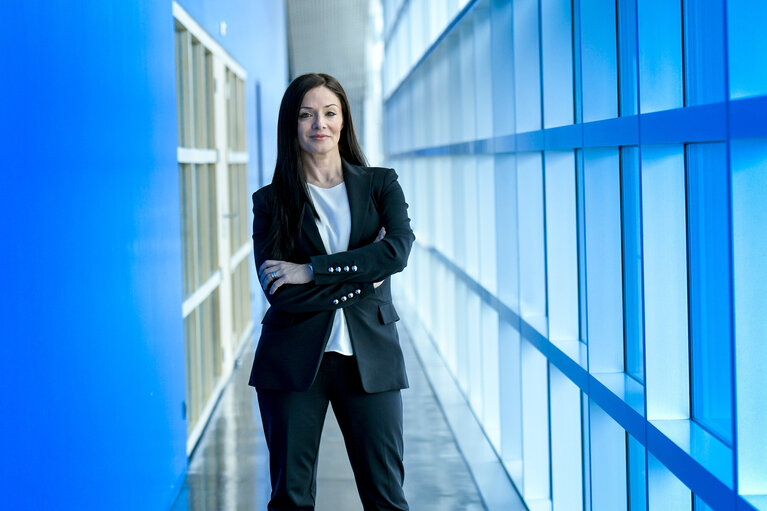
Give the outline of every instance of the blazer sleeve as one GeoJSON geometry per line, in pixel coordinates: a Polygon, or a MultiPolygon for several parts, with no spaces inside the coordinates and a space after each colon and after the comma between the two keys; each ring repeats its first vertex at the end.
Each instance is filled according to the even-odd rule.
{"type": "Polygon", "coordinates": [[[327,255],[318,255],[310,257],[317,285],[344,282],[377,282],[403,270],[406,265],[415,237],[411,228],[404,195],[394,170],[389,168],[383,179],[378,208],[382,225],[386,230],[385,236],[381,241],[350,250],[327,255]],[[336,267],[348,268],[352,271],[334,271],[336,267]]]}
{"type": "MultiPolygon", "coordinates": [[[[273,295],[264,290],[267,300],[274,309],[294,313],[324,311],[329,311],[349,306],[374,293],[374,287],[372,283],[354,282],[336,282],[330,285],[320,285],[315,281],[305,284],[288,284],[281,286],[273,295]]],[[[254,254],[257,272],[264,260],[269,259],[264,249],[270,224],[271,214],[268,205],[259,192],[255,192],[252,197],[253,201],[253,234],[254,254]]]]}

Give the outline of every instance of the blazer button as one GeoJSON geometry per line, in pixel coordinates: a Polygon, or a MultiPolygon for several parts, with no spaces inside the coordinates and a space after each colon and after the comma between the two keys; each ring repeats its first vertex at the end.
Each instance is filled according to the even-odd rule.
{"type": "Polygon", "coordinates": [[[340,272],[341,271],[341,267],[339,266],[335,268],[335,270],[336,272],[340,272]]]}
{"type": "Polygon", "coordinates": [[[329,267],[328,270],[329,273],[333,273],[334,272],[334,268],[333,267],[329,267]]]}
{"type": "Polygon", "coordinates": [[[351,268],[352,271],[357,271],[358,267],[355,265],[354,264],[351,268]]]}
{"type": "Polygon", "coordinates": [[[360,289],[356,289],[355,292],[358,296],[359,295],[361,294],[361,290],[360,289]]]}
{"type": "Polygon", "coordinates": [[[345,272],[348,272],[350,270],[349,266],[345,266],[344,269],[345,272]]]}
{"type": "Polygon", "coordinates": [[[338,305],[339,304],[339,300],[338,299],[334,299],[332,303],[335,305],[338,305]]]}
{"type": "Polygon", "coordinates": [[[349,294],[347,295],[349,299],[350,297],[350,299],[354,297],[354,293],[348,293],[349,294]]]}
{"type": "Polygon", "coordinates": [[[341,301],[346,301],[347,299],[347,297],[346,296],[342,296],[341,299],[341,301]]]}

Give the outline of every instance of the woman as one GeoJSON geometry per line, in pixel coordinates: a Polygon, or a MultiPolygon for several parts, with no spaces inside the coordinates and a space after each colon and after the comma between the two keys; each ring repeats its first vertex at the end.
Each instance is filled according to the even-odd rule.
{"type": "Polygon", "coordinates": [[[368,167],[355,135],[348,100],[339,82],[327,74],[306,74],[297,78],[288,86],[281,103],[278,122],[278,156],[272,183],[253,193],[253,229],[254,251],[261,284],[271,306],[266,312],[249,382],[256,387],[270,458],[272,490],[269,510],[314,509],[319,442],[329,402],[342,430],[364,510],[408,510],[402,487],[404,480],[401,389],[408,386],[395,323],[399,319],[392,303],[389,276],[404,269],[414,239],[402,190],[393,169],[368,167]]]}

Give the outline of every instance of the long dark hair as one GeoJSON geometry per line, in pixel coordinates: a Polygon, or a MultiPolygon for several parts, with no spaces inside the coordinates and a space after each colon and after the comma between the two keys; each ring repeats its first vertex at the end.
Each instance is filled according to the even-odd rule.
{"type": "Polygon", "coordinates": [[[344,90],[339,82],[331,75],[320,73],[311,73],[299,76],[292,81],[284,93],[279,110],[277,137],[278,146],[276,163],[272,181],[273,219],[266,242],[266,250],[273,258],[288,260],[293,254],[295,247],[295,236],[299,228],[300,214],[305,203],[310,201],[301,159],[301,151],[298,140],[297,127],[299,110],[305,94],[311,89],[321,86],[328,87],[341,101],[343,125],[339,141],[339,150],[341,158],[352,164],[367,165],[367,161],[358,143],[353,125],[350,106],[344,90]]]}

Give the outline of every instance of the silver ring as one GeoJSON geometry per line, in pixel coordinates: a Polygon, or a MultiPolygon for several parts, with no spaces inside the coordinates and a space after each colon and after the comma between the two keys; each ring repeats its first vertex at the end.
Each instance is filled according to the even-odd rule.
{"type": "Polygon", "coordinates": [[[271,274],[271,278],[273,278],[273,279],[277,277],[277,272],[272,272],[271,274]]]}

